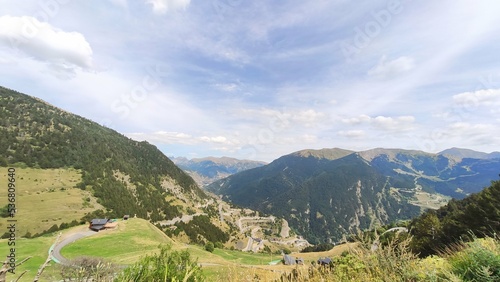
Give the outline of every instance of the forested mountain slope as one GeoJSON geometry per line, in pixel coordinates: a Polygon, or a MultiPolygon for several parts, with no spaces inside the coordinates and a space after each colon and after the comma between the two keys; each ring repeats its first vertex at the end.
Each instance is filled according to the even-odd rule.
{"type": "Polygon", "coordinates": [[[434,254],[445,249],[445,247],[462,240],[470,240],[476,237],[496,237],[500,232],[500,181],[494,181],[491,185],[480,192],[471,195],[461,200],[452,200],[446,205],[436,210],[430,210],[418,217],[412,220],[410,227],[410,231],[413,236],[412,242],[412,246],[415,251],[423,256],[434,254]]]}
{"type": "Polygon", "coordinates": [[[208,186],[214,192],[224,195],[233,202],[240,205],[285,218],[297,232],[313,242],[323,242],[327,240],[340,240],[342,236],[361,229],[368,228],[375,224],[385,223],[398,219],[406,219],[419,214],[420,208],[407,204],[399,198],[394,196],[387,178],[379,173],[358,155],[345,153],[339,154],[337,159],[333,158],[319,158],[310,154],[297,153],[282,157],[266,166],[242,172],[208,186]]]}
{"type": "Polygon", "coordinates": [[[106,216],[117,217],[129,214],[155,221],[169,219],[182,214],[182,205],[172,204],[172,199],[182,198],[183,201],[198,202],[207,197],[192,179],[154,146],[146,142],[139,142],[132,140],[113,130],[99,125],[89,120],[62,110],[33,97],[0,87],[0,166],[23,166],[46,169],[53,168],[73,167],[81,172],[82,180],[76,187],[90,190],[98,200],[106,209],[106,216]]]}
{"type": "Polygon", "coordinates": [[[443,205],[451,198],[463,198],[488,186],[491,180],[495,179],[500,171],[500,160],[492,154],[480,159],[452,157],[440,154],[433,154],[420,151],[381,148],[360,152],[356,152],[336,148],[330,149],[300,151],[279,158],[268,165],[239,173],[209,185],[207,189],[239,205],[284,217],[297,232],[316,242],[322,242],[329,239],[338,240],[343,236],[360,229],[370,228],[374,224],[383,224],[402,219],[409,219],[427,208],[436,209],[443,205]]]}

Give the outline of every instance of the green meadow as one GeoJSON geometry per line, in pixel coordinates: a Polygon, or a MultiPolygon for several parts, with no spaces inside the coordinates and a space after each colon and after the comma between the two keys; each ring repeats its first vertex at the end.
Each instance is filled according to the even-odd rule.
{"type": "MultiPolygon", "coordinates": [[[[15,271],[16,275],[7,274],[8,281],[17,277],[22,273],[27,271],[22,277],[20,281],[32,281],[36,274],[40,266],[44,263],[48,256],[49,249],[56,239],[55,235],[53,236],[44,236],[33,239],[18,238],[16,241],[15,250],[16,259],[20,261],[26,258],[31,257],[31,258],[21,265],[17,267],[15,271]]],[[[0,253],[3,254],[2,257],[7,256],[10,252],[11,245],[9,247],[7,239],[2,239],[0,242],[0,253]]],[[[52,265],[46,269],[45,277],[49,277],[54,274],[52,265]]],[[[39,280],[42,281],[54,281],[51,279],[46,279],[39,280]]]]}
{"type": "MultiPolygon", "coordinates": [[[[81,239],[71,243],[62,249],[61,254],[66,258],[71,259],[82,256],[100,257],[120,265],[128,265],[137,261],[142,257],[157,251],[160,245],[172,244],[173,250],[188,250],[193,258],[202,265],[203,271],[209,281],[238,281],[238,277],[252,277],[256,275],[263,277],[278,275],[267,264],[273,259],[280,259],[277,255],[256,254],[222,249],[215,249],[213,253],[207,252],[202,246],[190,245],[174,241],[146,220],[133,218],[126,221],[120,219],[118,226],[114,229],[101,231],[92,236],[81,239]]],[[[16,269],[16,274],[29,270],[19,281],[32,281],[38,269],[46,259],[51,245],[56,241],[57,233],[32,239],[17,239],[16,255],[20,260],[31,256],[32,258],[16,269]]],[[[60,267],[52,261],[45,270],[40,281],[57,281],[60,267]]],[[[78,226],[62,231],[62,238],[79,231],[86,230],[85,226],[78,226]]],[[[6,239],[1,239],[0,244],[0,253],[8,254],[9,250],[6,239]]],[[[13,279],[18,276],[8,275],[13,279]]],[[[284,266],[274,266],[274,268],[281,268],[284,266]]]]}
{"type": "Polygon", "coordinates": [[[101,257],[119,264],[131,264],[138,260],[140,257],[153,252],[157,250],[159,245],[164,244],[173,244],[172,240],[154,226],[145,220],[132,218],[126,221],[120,220],[119,225],[114,229],[101,231],[92,236],[81,239],[64,247],[60,253],[65,257],[70,259],[82,256],[101,257]]]}
{"type": "MultiPolygon", "coordinates": [[[[25,236],[27,232],[34,235],[48,229],[54,225],[58,226],[62,223],[69,223],[74,220],[79,221],[85,214],[101,207],[91,195],[90,191],[84,191],[74,186],[81,181],[81,175],[79,171],[71,168],[65,169],[45,169],[23,168],[16,168],[15,176],[16,192],[16,202],[17,212],[14,217],[17,221],[17,236],[25,236]]],[[[7,188],[8,184],[7,179],[7,168],[0,166],[0,207],[7,205],[7,188]]],[[[6,226],[6,219],[0,219],[0,229],[3,231],[6,226]]]]}

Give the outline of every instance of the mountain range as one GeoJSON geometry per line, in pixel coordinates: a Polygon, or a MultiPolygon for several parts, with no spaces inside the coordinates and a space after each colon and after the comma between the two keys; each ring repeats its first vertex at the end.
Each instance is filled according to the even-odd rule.
{"type": "Polygon", "coordinates": [[[500,170],[500,159],[497,152],[488,154],[455,148],[436,154],[409,150],[380,148],[359,152],[336,148],[317,150],[303,150],[279,158],[267,165],[241,172],[218,181],[205,188],[238,205],[285,218],[296,231],[314,242],[322,242],[329,239],[338,240],[346,234],[371,227],[375,224],[382,224],[414,217],[427,208],[437,208],[446,203],[449,198],[462,198],[469,194],[480,191],[498,177],[500,170]]]}
{"type": "Polygon", "coordinates": [[[266,164],[265,162],[248,160],[241,160],[233,158],[225,157],[216,158],[216,157],[197,158],[189,159],[183,157],[171,158],[171,160],[178,166],[185,171],[197,182],[200,187],[203,187],[212,183],[217,180],[222,179],[236,173],[246,170],[262,166],[266,164]]]}
{"type": "MultiPolygon", "coordinates": [[[[500,170],[499,152],[489,154],[454,148],[435,154],[418,151],[394,149],[376,149],[360,152],[336,148],[317,150],[304,150],[281,157],[268,164],[250,161],[239,161],[231,158],[177,159],[176,163],[192,171],[197,170],[208,178],[217,178],[232,174],[209,185],[205,188],[238,205],[260,211],[262,215],[283,217],[296,232],[315,242],[338,240],[344,235],[377,225],[410,218],[419,214],[426,208],[436,208],[446,203],[449,198],[461,198],[481,190],[497,177],[500,170]]],[[[25,169],[23,178],[35,175],[29,184],[34,186],[19,192],[20,200],[32,201],[20,211],[42,214],[38,231],[53,225],[67,226],[67,221],[79,219],[67,212],[48,219],[47,215],[74,209],[69,200],[79,201],[78,209],[91,211],[86,217],[119,217],[129,213],[156,223],[175,222],[186,214],[196,218],[191,225],[176,224],[177,229],[165,227],[177,234],[182,231],[199,242],[236,230],[236,225],[225,221],[226,216],[216,201],[205,194],[190,176],[182,170],[152,144],[136,141],[87,119],[67,112],[33,97],[0,86],[0,166],[10,166],[25,169]],[[40,189],[34,187],[43,182],[60,182],[62,178],[45,179],[45,174],[71,174],[66,183],[48,183],[40,189]],[[63,200],[54,205],[40,203],[54,198],[56,194],[67,198],[68,204],[63,200]]]]}

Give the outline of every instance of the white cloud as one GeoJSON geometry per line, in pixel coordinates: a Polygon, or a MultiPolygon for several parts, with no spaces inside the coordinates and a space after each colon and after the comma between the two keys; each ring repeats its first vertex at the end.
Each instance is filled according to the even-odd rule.
{"type": "Polygon", "coordinates": [[[368,75],[374,77],[381,79],[385,79],[394,77],[402,73],[408,72],[408,71],[412,70],[415,66],[414,60],[412,58],[404,56],[398,58],[391,61],[388,61],[385,55],[379,61],[378,65],[368,71],[368,75]]]}
{"type": "Polygon", "coordinates": [[[450,125],[449,128],[453,134],[454,135],[458,136],[462,136],[465,134],[471,135],[469,134],[487,133],[488,130],[492,129],[491,125],[485,124],[473,124],[466,122],[457,122],[450,125]]]}
{"type": "Polygon", "coordinates": [[[214,59],[218,60],[227,61],[234,63],[241,64],[247,64],[250,60],[250,56],[244,51],[234,42],[223,41],[216,39],[207,37],[204,33],[200,33],[195,36],[189,37],[184,39],[184,43],[186,47],[202,54],[212,60],[214,59]]]}
{"type": "Polygon", "coordinates": [[[402,116],[394,118],[392,117],[376,116],[372,121],[372,122],[376,127],[381,128],[387,130],[395,130],[399,131],[402,130],[402,131],[410,129],[411,125],[415,120],[416,119],[412,116],[402,116]]]}
{"type": "Polygon", "coordinates": [[[215,136],[213,137],[203,136],[198,139],[201,141],[211,143],[228,144],[232,143],[226,137],[222,136],[215,136]]]}
{"type": "Polygon", "coordinates": [[[291,120],[296,123],[298,123],[308,127],[314,126],[326,121],[328,116],[325,113],[313,110],[314,109],[310,109],[306,110],[303,110],[296,113],[291,116],[291,120]]]}
{"type": "Polygon", "coordinates": [[[92,66],[92,50],[89,44],[81,33],[75,32],[67,32],[59,29],[45,22],[40,22],[36,18],[27,16],[19,17],[7,16],[0,17],[0,42],[11,48],[15,51],[19,51],[30,57],[48,64],[59,71],[72,72],[79,68],[84,69],[90,69],[92,66]]]}
{"type": "Polygon", "coordinates": [[[458,94],[453,96],[453,102],[459,105],[464,105],[472,107],[483,106],[494,106],[500,104],[500,89],[485,89],[472,92],[466,92],[458,94]]]}
{"type": "MultiPolygon", "coordinates": [[[[379,129],[391,131],[406,131],[411,129],[415,121],[415,117],[411,116],[405,116],[391,117],[381,116],[371,117],[367,115],[360,115],[359,117],[347,118],[340,120],[346,124],[355,125],[360,125],[367,124],[379,129]]],[[[341,135],[345,136],[347,132],[343,131],[341,135]]]]}
{"type": "Polygon", "coordinates": [[[265,122],[272,123],[274,127],[279,124],[280,129],[284,129],[290,126],[295,126],[313,127],[329,121],[329,117],[326,113],[312,109],[301,110],[297,109],[292,110],[290,109],[280,111],[278,110],[266,108],[258,109],[240,109],[235,109],[239,118],[243,117],[250,120],[256,120],[261,119],[265,122]]]}
{"type": "Polygon", "coordinates": [[[364,131],[362,130],[349,130],[345,131],[339,131],[338,134],[345,137],[352,138],[361,138],[365,136],[366,135],[364,131]]]}
{"type": "Polygon", "coordinates": [[[214,87],[220,90],[227,92],[232,92],[238,89],[238,85],[234,83],[217,83],[219,84],[214,84],[214,87]]]}
{"type": "Polygon", "coordinates": [[[146,140],[152,143],[171,144],[180,144],[193,145],[197,143],[195,139],[189,134],[184,133],[180,132],[174,132],[159,131],[151,133],[130,133],[125,135],[135,140],[142,141],[146,140]]]}
{"type": "Polygon", "coordinates": [[[159,14],[164,14],[169,11],[173,10],[186,9],[189,4],[190,4],[190,0],[146,0],[146,4],[147,3],[152,5],[153,12],[159,14]]]}
{"type": "Polygon", "coordinates": [[[302,142],[312,144],[312,143],[316,143],[318,139],[319,138],[315,135],[307,134],[305,134],[300,137],[300,138],[302,142]]]}
{"type": "Polygon", "coordinates": [[[229,147],[233,149],[238,148],[240,141],[236,139],[230,139],[226,137],[221,135],[215,136],[206,136],[206,135],[199,137],[189,134],[181,132],[158,131],[150,133],[130,133],[125,135],[135,140],[141,141],[145,140],[152,143],[157,144],[181,144],[194,146],[194,145],[198,146],[203,143],[214,145],[220,148],[224,147],[228,148],[229,147]]]}
{"type": "Polygon", "coordinates": [[[435,139],[435,129],[443,131],[440,146],[462,146],[489,139],[490,145],[476,148],[494,148],[499,145],[500,103],[498,94],[500,69],[494,60],[498,49],[499,3],[489,0],[472,5],[465,0],[417,3],[405,0],[401,14],[391,16],[391,23],[383,28],[347,63],[338,44],[356,38],[358,29],[366,33],[386,6],[385,1],[374,1],[361,6],[352,1],[275,2],[269,1],[215,0],[197,2],[173,0],[106,0],[87,5],[71,1],[71,5],[62,5],[62,1],[1,1],[0,26],[0,78],[5,86],[36,96],[60,107],[98,121],[105,120],[120,132],[147,132],[137,136],[159,144],[170,144],[175,156],[195,153],[199,156],[209,155],[215,150],[240,150],[269,160],[294,150],[331,145],[348,148],[387,147],[409,146],[414,139],[405,136],[423,136],[419,144],[435,139]],[[23,22],[15,28],[7,27],[13,19],[26,20],[38,29],[36,36],[26,38],[22,32],[34,32],[23,22]],[[170,69],[151,80],[149,68],[160,62],[170,69]],[[137,86],[144,86],[144,81],[148,82],[144,95],[136,92],[137,86]],[[63,81],[47,74],[48,71],[63,79],[79,74],[75,79],[63,81]],[[100,73],[80,70],[107,69],[100,73]],[[34,17],[40,21],[45,18],[48,23],[34,22],[34,17]],[[496,126],[487,130],[480,124],[496,126]],[[89,22],[87,15],[96,15],[89,22]],[[47,5],[56,2],[58,7],[47,5]]]}
{"type": "MultiPolygon", "coordinates": [[[[455,122],[457,123],[450,124],[444,131],[444,135],[447,142],[453,141],[462,143],[466,143],[470,146],[479,146],[497,144],[500,140],[497,135],[491,134],[491,132],[498,132],[500,129],[498,125],[483,123],[455,122]]],[[[497,150],[496,146],[493,147],[497,150]]]]}
{"type": "Polygon", "coordinates": [[[367,115],[359,115],[361,116],[346,119],[342,119],[342,122],[349,124],[355,125],[363,123],[370,122],[371,121],[371,117],[367,115]]]}

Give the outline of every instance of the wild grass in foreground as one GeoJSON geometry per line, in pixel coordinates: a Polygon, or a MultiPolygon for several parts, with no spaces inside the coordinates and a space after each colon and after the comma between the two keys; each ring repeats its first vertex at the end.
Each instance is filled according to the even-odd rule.
{"type": "Polygon", "coordinates": [[[500,281],[500,239],[486,238],[484,239],[475,239],[474,241],[465,243],[461,242],[452,245],[448,247],[442,252],[442,256],[446,257],[449,264],[451,272],[463,281],[479,281],[490,282],[500,281]]]}
{"type": "Polygon", "coordinates": [[[374,250],[370,244],[361,244],[338,257],[334,258],[330,266],[325,267],[309,266],[307,270],[297,268],[290,272],[282,275],[277,281],[372,281],[407,281],[412,282],[437,281],[480,281],[489,282],[500,281],[500,238],[493,238],[477,239],[472,242],[460,243],[445,249],[440,256],[430,256],[423,259],[412,253],[409,248],[410,237],[398,239],[397,237],[387,245],[374,250]]]}

